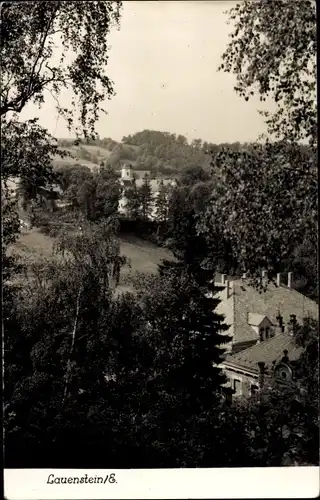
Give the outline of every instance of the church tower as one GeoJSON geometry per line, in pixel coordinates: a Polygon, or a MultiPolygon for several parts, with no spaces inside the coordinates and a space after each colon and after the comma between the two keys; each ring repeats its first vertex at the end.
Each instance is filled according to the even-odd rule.
{"type": "Polygon", "coordinates": [[[121,170],[121,177],[122,181],[127,181],[132,182],[133,180],[133,178],[132,165],[128,164],[124,164],[121,170]]]}

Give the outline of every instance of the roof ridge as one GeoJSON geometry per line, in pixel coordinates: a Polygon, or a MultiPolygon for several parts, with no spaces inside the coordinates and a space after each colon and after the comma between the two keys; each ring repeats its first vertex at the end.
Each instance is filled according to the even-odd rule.
{"type": "Polygon", "coordinates": [[[273,343],[280,338],[286,338],[289,340],[293,340],[292,336],[286,332],[282,332],[262,342],[258,342],[255,344],[243,350],[232,355],[232,359],[234,359],[238,356],[240,356],[243,354],[256,349],[256,348],[260,349],[260,348],[268,345],[271,343],[273,343]]]}
{"type": "MultiPolygon", "coordinates": [[[[292,287],[288,287],[284,282],[279,285],[271,281],[267,284],[267,288],[266,291],[268,291],[268,287],[272,284],[274,289],[283,289],[297,294],[301,296],[305,299],[317,305],[316,301],[315,301],[299,291],[296,288],[292,287]]],[[[240,277],[236,277],[229,280],[232,281],[238,284],[238,283],[245,284],[253,288],[247,280],[240,277]]]]}

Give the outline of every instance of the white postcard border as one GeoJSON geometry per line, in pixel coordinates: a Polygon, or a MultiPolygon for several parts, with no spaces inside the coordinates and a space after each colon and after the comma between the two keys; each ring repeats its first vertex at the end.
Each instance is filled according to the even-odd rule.
{"type": "Polygon", "coordinates": [[[4,492],[6,500],[12,500],[99,499],[142,499],[219,498],[223,499],[232,498],[316,498],[319,494],[319,467],[265,467],[267,468],[163,469],[117,469],[113,470],[101,469],[4,469],[4,492]],[[61,484],[61,478],[67,478],[62,481],[70,484],[61,484]]]}

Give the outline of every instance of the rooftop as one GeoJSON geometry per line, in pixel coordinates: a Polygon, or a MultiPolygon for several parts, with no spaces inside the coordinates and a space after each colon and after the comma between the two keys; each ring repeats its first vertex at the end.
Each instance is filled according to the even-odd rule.
{"type": "MultiPolygon", "coordinates": [[[[158,192],[160,180],[156,179],[151,179],[150,182],[151,189],[153,193],[154,193],[158,192]]],[[[170,185],[175,181],[172,179],[162,179],[163,184],[166,186],[170,185]]],[[[143,178],[140,178],[136,180],[136,184],[138,188],[139,187],[143,184],[143,178]]]]}
{"type": "Polygon", "coordinates": [[[259,314],[253,313],[248,313],[248,324],[254,326],[259,326],[263,321],[266,317],[267,316],[259,314]]]}
{"type": "Polygon", "coordinates": [[[226,366],[237,366],[259,373],[258,362],[262,361],[266,363],[266,369],[271,369],[274,362],[279,362],[284,354],[284,350],[288,351],[289,360],[294,361],[298,359],[303,349],[295,344],[293,337],[287,333],[281,333],[270,339],[255,345],[238,353],[227,356],[223,364],[226,366]]]}
{"type": "Polygon", "coordinates": [[[227,285],[218,283],[224,289],[217,293],[221,301],[217,308],[217,312],[225,316],[225,323],[230,326],[228,334],[233,336],[233,344],[253,341],[257,341],[257,333],[250,325],[258,324],[266,316],[271,322],[273,326],[277,326],[278,322],[277,318],[279,311],[283,319],[284,325],[288,325],[291,314],[295,314],[298,323],[302,323],[305,317],[311,317],[318,320],[319,312],[317,303],[302,294],[293,288],[282,285],[278,286],[270,282],[264,291],[260,292],[243,279],[236,279],[229,282],[229,294],[227,285]],[[255,323],[249,323],[251,319],[255,323]]]}

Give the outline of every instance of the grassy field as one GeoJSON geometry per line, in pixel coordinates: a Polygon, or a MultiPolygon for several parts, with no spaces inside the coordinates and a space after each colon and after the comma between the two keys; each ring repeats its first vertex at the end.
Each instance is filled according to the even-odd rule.
{"type": "Polygon", "coordinates": [[[54,167],[61,167],[77,165],[82,165],[87,167],[91,170],[92,170],[96,169],[99,165],[85,159],[79,158],[75,155],[72,157],[68,157],[62,158],[58,155],[57,155],[53,158],[52,163],[54,167]]]}
{"type": "MultiPolygon", "coordinates": [[[[71,165],[82,165],[86,166],[92,170],[101,164],[101,162],[106,162],[109,158],[112,153],[113,152],[101,146],[97,146],[84,144],[77,146],[71,143],[68,147],[64,146],[63,149],[68,152],[72,156],[68,157],[62,158],[57,154],[53,159],[53,165],[56,167],[71,165]],[[86,151],[92,156],[92,160],[82,158],[81,149],[86,151]]],[[[128,160],[132,165],[134,169],[136,165],[136,161],[132,160],[128,160]]],[[[137,146],[127,145],[131,148],[137,150],[140,148],[137,146]]],[[[143,172],[138,176],[142,176],[144,172],[143,172]]]]}
{"type": "Polygon", "coordinates": [[[47,236],[36,229],[29,231],[25,231],[21,233],[19,238],[17,242],[10,248],[10,252],[11,252],[29,260],[38,260],[45,257],[50,257],[53,251],[54,241],[51,237],[47,236]]]}
{"type": "MultiPolygon", "coordinates": [[[[149,274],[157,272],[157,265],[161,263],[162,259],[171,259],[172,255],[168,250],[164,249],[136,237],[130,236],[121,238],[121,254],[125,255],[130,260],[130,266],[126,266],[122,269],[119,288],[117,289],[121,292],[134,290],[130,284],[130,276],[138,272],[149,274]]],[[[11,247],[10,252],[30,261],[37,261],[43,258],[49,258],[52,254],[54,246],[54,239],[42,233],[37,228],[27,232],[23,232],[20,236],[19,240],[11,247]]]]}

